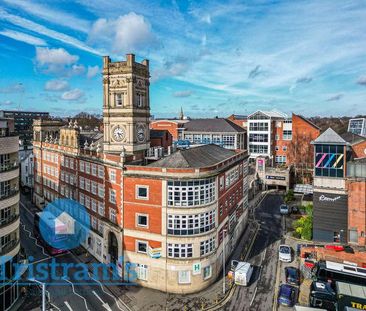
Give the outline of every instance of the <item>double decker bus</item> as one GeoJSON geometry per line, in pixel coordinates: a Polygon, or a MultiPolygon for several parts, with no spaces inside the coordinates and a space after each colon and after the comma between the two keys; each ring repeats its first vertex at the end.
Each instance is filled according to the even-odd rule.
{"type": "Polygon", "coordinates": [[[319,261],[316,265],[313,270],[313,275],[317,281],[331,282],[335,286],[336,281],[341,282],[345,282],[360,285],[366,285],[366,268],[356,266],[342,263],[338,263],[329,261],[319,261]]]}
{"type": "MultiPolygon", "coordinates": [[[[33,231],[35,236],[45,249],[50,255],[54,255],[64,253],[67,251],[64,249],[55,247],[55,245],[64,245],[64,241],[68,240],[68,235],[64,234],[55,234],[55,224],[53,223],[55,218],[51,213],[47,211],[42,211],[44,212],[39,212],[34,215],[34,226],[33,231]],[[42,228],[43,234],[47,234],[47,242],[43,237],[40,231],[40,221],[42,224],[42,228]]],[[[63,226],[63,224],[58,224],[58,226],[63,226]]],[[[57,229],[62,230],[62,227],[57,229]]]]}

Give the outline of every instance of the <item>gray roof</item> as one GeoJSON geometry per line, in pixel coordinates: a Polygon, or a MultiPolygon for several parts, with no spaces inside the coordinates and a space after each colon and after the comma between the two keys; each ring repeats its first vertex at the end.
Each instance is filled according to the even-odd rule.
{"type": "Polygon", "coordinates": [[[331,128],[329,128],[319,136],[313,142],[313,144],[338,144],[345,145],[348,143],[344,139],[331,128]]]}
{"type": "Polygon", "coordinates": [[[222,118],[214,118],[210,119],[195,119],[191,120],[183,126],[186,128],[185,132],[198,132],[202,133],[211,132],[230,132],[234,133],[241,132],[245,132],[245,129],[234,123],[229,120],[222,118]]]}
{"type": "Polygon", "coordinates": [[[103,143],[103,133],[95,131],[91,131],[89,132],[81,132],[79,136],[79,144],[83,147],[86,140],[90,146],[91,142],[97,143],[99,142],[102,147],[103,143]]]}
{"type": "Polygon", "coordinates": [[[343,133],[345,134],[340,135],[345,141],[350,143],[352,145],[365,141],[366,141],[366,137],[360,136],[360,135],[349,132],[343,133]]]}
{"type": "Polygon", "coordinates": [[[194,147],[186,150],[179,150],[169,156],[168,156],[148,165],[154,167],[177,168],[197,168],[211,166],[219,163],[237,154],[235,151],[222,148],[222,147],[212,144],[204,145],[198,147],[194,147]]]}

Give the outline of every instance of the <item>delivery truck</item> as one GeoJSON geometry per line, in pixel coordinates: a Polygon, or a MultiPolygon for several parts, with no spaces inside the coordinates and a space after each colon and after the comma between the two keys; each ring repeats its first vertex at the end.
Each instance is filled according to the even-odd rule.
{"type": "Polygon", "coordinates": [[[247,286],[249,285],[251,277],[253,272],[253,268],[250,263],[238,261],[233,264],[232,262],[232,266],[234,274],[234,280],[236,285],[247,286]]]}
{"type": "Polygon", "coordinates": [[[336,287],[333,291],[333,289],[330,282],[317,281],[312,283],[310,294],[310,306],[313,307],[323,308],[328,310],[341,311],[346,311],[347,307],[356,309],[357,310],[366,310],[366,286],[357,285],[344,282],[336,282],[336,287]]]}

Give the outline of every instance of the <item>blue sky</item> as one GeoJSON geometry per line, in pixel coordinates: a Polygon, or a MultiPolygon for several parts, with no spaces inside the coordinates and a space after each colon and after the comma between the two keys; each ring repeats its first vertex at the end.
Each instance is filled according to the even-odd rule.
{"type": "Polygon", "coordinates": [[[289,113],[294,112],[308,116],[315,115],[353,115],[366,113],[366,3],[362,1],[333,0],[295,1],[235,1],[231,0],[189,1],[181,0],[171,1],[79,0],[75,1],[57,0],[48,1],[32,0],[0,0],[0,109],[44,110],[56,115],[72,115],[81,111],[101,113],[102,103],[102,89],[100,69],[102,55],[110,55],[114,61],[124,59],[126,53],[135,53],[138,60],[150,58],[151,70],[151,100],[152,114],[161,117],[176,116],[182,106],[186,114],[193,117],[227,116],[232,113],[247,114],[259,109],[266,110],[275,109],[289,113]]]}

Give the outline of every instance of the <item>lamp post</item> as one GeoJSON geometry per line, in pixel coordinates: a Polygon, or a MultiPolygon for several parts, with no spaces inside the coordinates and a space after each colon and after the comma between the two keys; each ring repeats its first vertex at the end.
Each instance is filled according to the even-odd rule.
{"type": "Polygon", "coordinates": [[[225,277],[225,261],[226,263],[225,258],[225,235],[227,231],[225,228],[223,231],[223,294],[225,295],[226,290],[225,277]]]}
{"type": "Polygon", "coordinates": [[[42,311],[46,311],[46,284],[39,281],[33,278],[30,278],[29,281],[37,283],[41,285],[42,287],[42,311]]]}

